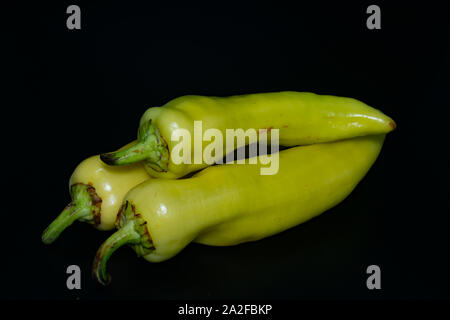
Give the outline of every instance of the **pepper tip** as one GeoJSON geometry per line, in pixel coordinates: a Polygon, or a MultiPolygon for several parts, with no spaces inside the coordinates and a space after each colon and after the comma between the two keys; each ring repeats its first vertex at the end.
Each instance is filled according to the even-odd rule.
{"type": "Polygon", "coordinates": [[[389,122],[389,126],[393,129],[391,130],[395,130],[397,126],[395,122],[393,120],[389,122]]]}

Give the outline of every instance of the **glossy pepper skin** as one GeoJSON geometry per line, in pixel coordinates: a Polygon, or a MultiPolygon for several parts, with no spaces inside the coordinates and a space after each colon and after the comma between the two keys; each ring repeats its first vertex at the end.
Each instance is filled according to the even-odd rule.
{"type": "Polygon", "coordinates": [[[114,223],[119,209],[122,203],[123,198],[130,189],[140,183],[150,179],[147,173],[141,164],[136,164],[125,167],[115,167],[104,164],[100,159],[99,154],[88,158],[81,162],[76,168],[70,178],[69,185],[72,201],[54,221],[49,226],[43,233],[42,240],[44,243],[49,244],[56,240],[62,231],[77,220],[89,223],[93,225],[100,230],[110,230],[114,228],[114,223]]]}
{"type": "MultiPolygon", "coordinates": [[[[225,129],[266,129],[270,133],[270,129],[279,129],[279,144],[286,147],[335,141],[360,136],[386,133],[395,128],[395,122],[380,111],[371,107],[356,99],[303,92],[283,91],[285,92],[251,94],[226,97],[211,97],[191,95],[177,98],[160,107],[153,107],[147,110],[141,118],[138,133],[138,144],[118,152],[102,154],[100,159],[111,165],[122,165],[142,161],[151,176],[161,178],[178,178],[207,167],[207,163],[197,164],[174,164],[170,158],[170,153],[177,141],[171,141],[172,134],[177,127],[189,130],[192,140],[191,144],[193,157],[194,121],[201,120],[203,131],[212,128],[220,130],[225,138],[225,129]]],[[[216,160],[234,150],[227,150],[224,142],[224,151],[216,160]]],[[[203,142],[203,149],[207,146],[209,142],[203,142]]]]}
{"type": "Polygon", "coordinates": [[[260,165],[252,165],[226,164],[209,167],[187,179],[173,180],[162,179],[150,180],[130,190],[126,196],[117,221],[118,230],[98,250],[93,267],[93,275],[100,282],[106,284],[109,278],[106,273],[106,262],[112,253],[123,244],[130,244],[138,254],[151,262],[160,262],[173,257],[192,241],[212,246],[227,246],[260,239],[270,236],[309,220],[336,205],[348,196],[368,171],[376,159],[382,147],[385,135],[373,135],[334,142],[295,147],[280,152],[279,172],[274,175],[260,175],[260,165]]]}

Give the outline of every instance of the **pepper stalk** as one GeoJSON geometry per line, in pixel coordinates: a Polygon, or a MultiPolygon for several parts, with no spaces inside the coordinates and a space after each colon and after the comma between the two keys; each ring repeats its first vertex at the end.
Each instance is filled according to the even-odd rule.
{"type": "Polygon", "coordinates": [[[95,188],[89,185],[81,183],[76,183],[71,186],[71,196],[72,200],[61,213],[44,231],[42,235],[42,241],[46,244],[50,244],[55,241],[62,232],[74,222],[77,220],[90,223],[91,224],[96,225],[100,224],[101,198],[95,193],[95,188]]]}
{"type": "Polygon", "coordinates": [[[143,256],[148,254],[155,249],[146,225],[147,223],[140,214],[136,214],[135,207],[130,202],[126,201],[121,208],[118,214],[116,222],[117,231],[110,236],[99,248],[94,259],[92,270],[92,277],[105,286],[111,282],[111,276],[106,271],[106,264],[113,252],[126,244],[131,245],[138,255],[139,256],[143,256]]]}
{"type": "Polygon", "coordinates": [[[101,154],[100,157],[103,162],[109,165],[126,165],[142,161],[147,165],[156,171],[161,172],[167,171],[169,155],[168,148],[157,127],[153,124],[151,118],[150,120],[141,124],[138,130],[138,138],[136,144],[116,152],[106,153],[101,154]]]}

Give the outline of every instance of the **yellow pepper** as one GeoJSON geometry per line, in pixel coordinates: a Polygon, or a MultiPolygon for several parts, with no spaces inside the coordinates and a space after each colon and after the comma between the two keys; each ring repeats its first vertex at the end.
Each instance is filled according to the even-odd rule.
{"type": "Polygon", "coordinates": [[[109,237],[99,249],[93,263],[93,275],[99,282],[106,284],[109,280],[106,270],[106,263],[110,256],[116,249],[125,244],[131,245],[138,254],[151,262],[159,262],[173,257],[191,242],[217,246],[235,245],[244,242],[253,241],[270,236],[309,220],[336,205],[349,195],[374,163],[382,147],[385,135],[381,134],[355,138],[334,142],[295,147],[279,152],[279,172],[274,175],[260,175],[261,161],[254,165],[227,164],[212,166],[195,174],[191,178],[176,180],[160,179],[150,180],[135,187],[128,192],[116,221],[117,231],[109,237]]]}
{"type": "MultiPolygon", "coordinates": [[[[335,141],[365,135],[386,133],[395,128],[395,122],[381,112],[355,99],[302,92],[283,92],[252,94],[227,97],[211,97],[190,95],[177,98],[160,107],[149,108],[141,117],[137,143],[120,151],[101,155],[101,159],[106,163],[112,165],[123,165],[143,161],[146,169],[151,176],[161,178],[178,178],[209,166],[204,162],[195,165],[193,158],[189,163],[176,164],[171,160],[170,153],[178,142],[171,139],[174,131],[180,128],[188,130],[192,138],[191,144],[192,148],[191,154],[194,158],[194,121],[201,120],[203,130],[218,129],[225,138],[227,129],[244,129],[267,130],[269,139],[271,129],[279,129],[279,144],[286,147],[335,141]]],[[[218,154],[216,161],[233,150],[227,149],[224,142],[223,154],[218,154]]],[[[239,148],[245,145],[238,141],[234,148],[239,148]]],[[[202,152],[208,144],[203,143],[202,152]]]]}
{"type": "Polygon", "coordinates": [[[140,183],[150,178],[141,164],[136,164],[126,167],[115,167],[104,164],[100,159],[99,154],[88,158],[81,162],[76,168],[70,178],[69,184],[72,200],[59,216],[47,227],[42,236],[42,241],[47,244],[52,243],[60,234],[65,229],[77,220],[89,223],[93,225],[100,230],[109,230],[113,229],[117,213],[122,203],[123,198],[130,189],[140,183]]]}

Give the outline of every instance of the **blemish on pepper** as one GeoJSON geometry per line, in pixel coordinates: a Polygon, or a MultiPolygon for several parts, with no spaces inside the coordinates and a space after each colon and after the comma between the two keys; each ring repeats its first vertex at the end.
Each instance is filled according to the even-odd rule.
{"type": "Polygon", "coordinates": [[[96,226],[100,224],[101,222],[101,212],[102,200],[98,195],[94,187],[90,185],[87,190],[90,196],[92,205],[96,207],[96,208],[97,209],[92,211],[93,217],[93,224],[96,226]]]}

